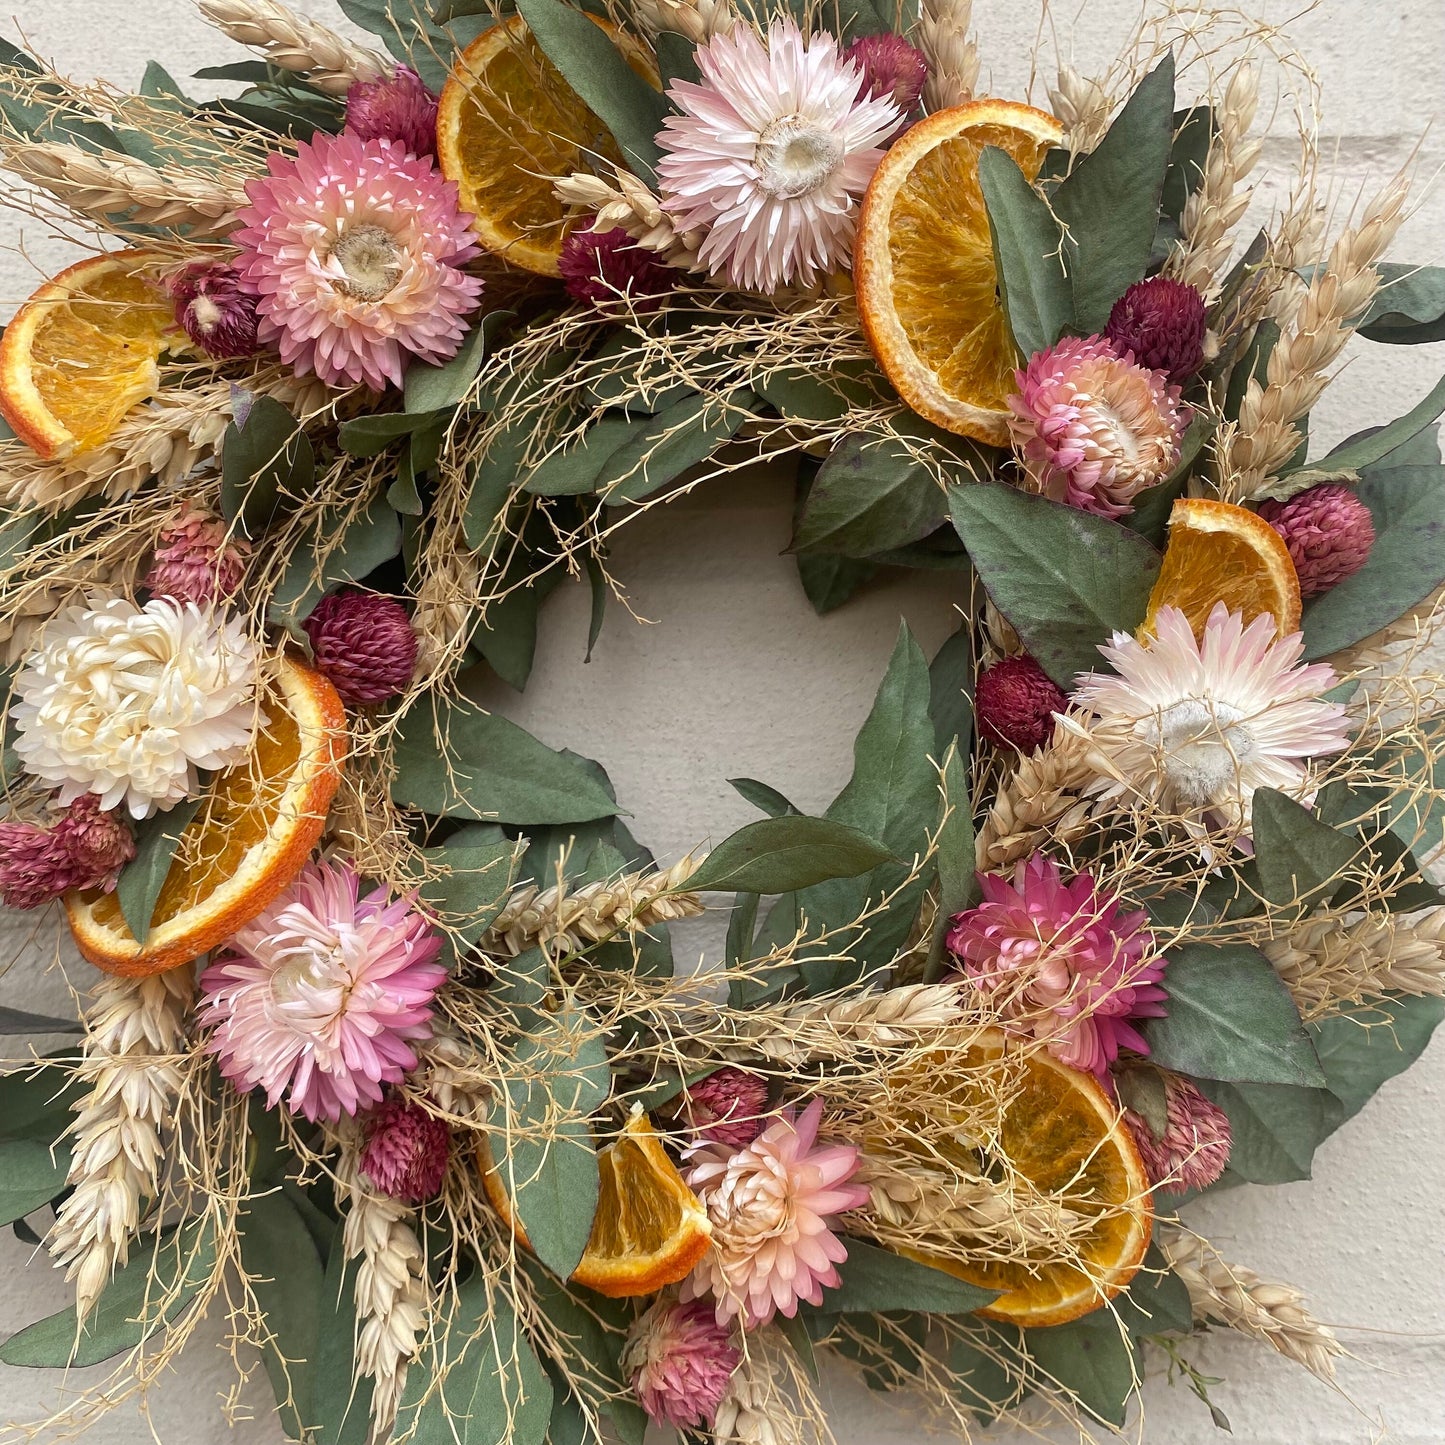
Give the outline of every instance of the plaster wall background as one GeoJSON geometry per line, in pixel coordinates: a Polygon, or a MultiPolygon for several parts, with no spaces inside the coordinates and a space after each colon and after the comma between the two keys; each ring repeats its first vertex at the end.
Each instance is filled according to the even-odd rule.
{"type": "MultiPolygon", "coordinates": [[[[563,588],[547,606],[537,669],[524,698],[498,687],[494,703],[553,745],[567,745],[604,761],[635,818],[634,831],[663,858],[725,835],[755,816],[723,780],[745,774],[777,782],[805,809],[821,809],[849,774],[852,736],[866,712],[903,613],[930,652],[953,627],[949,580],[924,576],[892,581],[824,620],[812,615],[787,557],[788,486],[767,472],[716,484],[621,533],[614,561],[643,625],[613,607],[591,663],[583,667],[588,603],[583,589],[563,588]]],[[[1318,1315],[1340,1327],[1352,1353],[1333,1392],[1262,1347],[1219,1335],[1194,1352],[1200,1369],[1229,1379],[1213,1391],[1244,1445],[1438,1445],[1445,1440],[1445,1040],[1438,1040],[1415,1069],[1393,1082],[1317,1154],[1314,1180],[1269,1188],[1247,1187],[1193,1206],[1189,1219],[1237,1261],[1305,1288],[1318,1315]]],[[[1422,187],[1394,255],[1421,263],[1445,264],[1445,190],[1433,181],[1445,162],[1445,0],[1322,0],[1289,27],[1323,84],[1322,139],[1341,213],[1415,152],[1422,187]]],[[[70,73],[134,85],[152,56],[184,82],[199,67],[244,58],[180,0],[19,0],[3,30],[70,73]]],[[[153,1397],[150,1425],[123,1406],[90,1437],[109,1445],[277,1445],[268,1389],[259,1371],[240,1399],[240,1422],[228,1433],[219,1412],[232,1375],[222,1352],[201,1341],[153,1397]]],[[[1409,350],[1359,345],[1315,416],[1320,446],[1406,410],[1445,369],[1445,343],[1409,350]]],[[[50,927],[10,913],[0,918],[0,999],[41,1012],[66,1010],[68,979],[84,988],[87,972],[50,927]]],[[[993,93],[1021,96],[1028,81],[1028,49],[1040,20],[1038,0],[977,0],[976,19],[993,93]]],[[[1138,13],[1135,0],[1093,0],[1081,11],[1062,3],[1042,21],[1085,74],[1099,72],[1118,49],[1138,13]]],[[[0,212],[0,315],[75,255],[40,224],[0,212]]],[[[64,1304],[62,1279],[5,1231],[0,1234],[0,1333],[6,1334],[64,1304]]],[[[825,1381],[840,1445],[879,1445],[925,1438],[924,1425],[844,1378],[825,1381]]],[[[1197,1400],[1159,1378],[1145,1387],[1148,1440],[1166,1445],[1205,1445],[1220,1438],[1197,1400]]],[[[31,1372],[0,1366],[0,1423],[41,1417],[90,1373],[31,1372]]],[[[1285,112],[1259,170],[1287,164],[1294,154],[1285,112]]],[[[721,937],[721,925],[708,920],[681,941],[700,955],[721,937]]],[[[337,23],[333,0],[289,0],[297,10],[337,23]]],[[[1299,6],[1258,1],[1270,19],[1283,20],[1299,6]]],[[[997,1445],[1022,1445],[1024,1434],[1002,1434],[997,1445]]],[[[1258,204],[1279,199],[1266,183],[1258,204]]]]}

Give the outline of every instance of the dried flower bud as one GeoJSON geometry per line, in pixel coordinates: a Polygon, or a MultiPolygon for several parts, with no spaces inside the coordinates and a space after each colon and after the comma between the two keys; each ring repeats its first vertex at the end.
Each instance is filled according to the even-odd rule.
{"type": "Polygon", "coordinates": [[[975,712],[980,732],[986,736],[1014,747],[1022,752],[1031,753],[1048,741],[1054,730],[1053,715],[1067,709],[1068,697],[1030,655],[1023,654],[999,660],[978,677],[975,693],[975,712]]]}
{"type": "Polygon", "coordinates": [[[151,568],[142,583],[153,595],[209,606],[233,596],[242,583],[249,546],[244,540],[228,537],[226,523],[197,509],[186,506],[176,519],[166,525],[159,535],[151,568]]]}
{"type": "Polygon", "coordinates": [[[637,245],[624,229],[619,227],[604,231],[577,230],[567,235],[558,264],[567,291],[574,299],[597,307],[618,302],[623,295],[630,299],[634,310],[643,314],[657,309],[676,283],[677,273],[659,263],[653,254],[637,245]]]}
{"type": "Polygon", "coordinates": [[[435,156],[438,101],[415,70],[405,65],[397,65],[390,76],[352,83],[346,95],[346,128],[363,140],[390,140],[398,143],[417,157],[435,156]]]}
{"type": "Polygon", "coordinates": [[[170,283],[170,288],[175,304],[176,320],[199,349],[211,358],[221,360],[249,357],[259,350],[257,307],[258,297],[243,289],[239,272],[234,267],[224,264],[190,266],[170,283]]]}
{"type": "Polygon", "coordinates": [[[1299,493],[1285,501],[1267,501],[1259,506],[1259,515],[1283,537],[1299,577],[1301,595],[1304,599],[1328,590],[1360,570],[1368,560],[1376,535],[1370,510],[1347,484],[1325,483],[1299,493]]]}
{"type": "Polygon", "coordinates": [[[445,1121],[395,1094],[378,1105],[365,1120],[361,1168],[378,1192],[410,1204],[421,1204],[432,1198],[441,1190],[450,1154],[450,1130],[445,1121]]]}
{"type": "Polygon", "coordinates": [[[359,590],[345,590],[325,596],[303,624],[312,644],[314,665],[329,678],[346,704],[359,705],[379,702],[405,690],[412,680],[417,658],[417,639],[405,609],[392,598],[359,590]]]}
{"type": "Polygon", "coordinates": [[[768,1088],[766,1080],[757,1075],[731,1066],[722,1068],[685,1090],[683,1106],[688,1123],[701,1139],[736,1149],[746,1148],[760,1134],[766,1123],[768,1088]]]}
{"type": "Polygon", "coordinates": [[[1182,383],[1196,371],[1204,359],[1206,308],[1204,298],[1194,286],[1162,275],[1146,279],[1129,287],[1112,308],[1105,335],[1120,353],[1129,352],[1137,364],[1149,370],[1164,372],[1172,383],[1182,383]]]}
{"type": "Polygon", "coordinates": [[[96,795],[84,794],[74,800],[52,828],[17,822],[0,823],[0,899],[9,907],[26,910],[44,906],[72,888],[113,890],[120,868],[135,855],[134,840],[126,824],[114,814],[101,811],[96,795]]]}
{"type": "Polygon", "coordinates": [[[889,97],[896,103],[902,115],[907,118],[917,105],[928,77],[928,61],[922,52],[896,32],[859,37],[846,50],[843,57],[857,65],[862,75],[862,92],[874,99],[889,97]]]}

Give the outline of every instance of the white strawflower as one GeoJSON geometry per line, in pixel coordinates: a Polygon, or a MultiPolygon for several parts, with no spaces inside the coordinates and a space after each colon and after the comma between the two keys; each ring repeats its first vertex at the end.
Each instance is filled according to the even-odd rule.
{"type": "Polygon", "coordinates": [[[658,167],[663,207],[679,231],[705,230],[698,256],[712,274],[725,270],[735,285],[767,292],[795,279],[803,282],[849,263],[859,200],[883,155],[880,146],[896,131],[902,113],[890,97],[872,98],[862,87],[861,69],[840,53],[836,39],[823,33],[805,39],[792,19],[773,22],[765,42],[751,26],[737,25],[729,34],[717,34],[694,52],[703,82],[674,81],[667,94],[682,114],[667,117],[657,139],[664,154],[658,167]]]}
{"type": "Polygon", "coordinates": [[[1211,825],[1222,826],[1238,838],[1248,837],[1253,792],[1261,786],[1278,790],[1307,803],[1313,799],[1307,760],[1341,751],[1349,744],[1345,709],[1320,697],[1339,680],[1328,664],[1298,665],[1304,642],[1299,632],[1277,640],[1273,618],[1263,613],[1249,622],[1217,603],[1197,640],[1186,616],[1173,606],[1160,609],[1154,637],[1141,639],[1119,632],[1100,650],[1115,674],[1089,674],[1081,679],[1064,726],[1090,740],[1114,772],[1094,789],[1125,804],[1142,800],[1181,815],[1190,831],[1199,836],[1211,825]]]}
{"type": "Polygon", "coordinates": [[[45,628],[39,648],[28,657],[15,682],[16,751],[31,774],[58,787],[64,804],[88,792],[99,796],[103,810],[125,805],[137,820],[174,806],[197,790],[197,769],[219,769],[238,763],[250,744],[255,724],[256,650],[236,618],[165,598],[155,598],[142,607],[117,596],[64,610],[45,628]]]}

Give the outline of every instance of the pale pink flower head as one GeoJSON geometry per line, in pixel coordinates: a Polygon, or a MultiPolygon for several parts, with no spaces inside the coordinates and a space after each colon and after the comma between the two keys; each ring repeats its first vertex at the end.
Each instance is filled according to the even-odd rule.
{"type": "Polygon", "coordinates": [[[314,373],[327,385],[401,386],[409,357],[437,364],[455,355],[467,330],[463,319],[475,308],[483,283],[458,268],[478,251],[468,217],[457,209],[457,187],[443,178],[430,159],[410,155],[399,141],[318,134],[291,155],[277,151],[268,158],[268,176],[245,183],[250,205],[238,213],[241,226],[231,238],[241,249],[239,264],[246,287],[258,296],[259,337],[302,375],[314,373]]]}
{"type": "Polygon", "coordinates": [[[689,1125],[701,1140],[733,1149],[744,1149],[762,1132],[767,1122],[768,1082],[758,1075],[728,1065],[685,1089],[682,1109],[689,1125]]]}
{"type": "Polygon", "coordinates": [[[1171,385],[1164,373],[1137,366],[1129,353],[1119,354],[1106,338],[1066,338],[1031,358],[1027,366],[1015,373],[1017,392],[1009,398],[1010,424],[1015,449],[1036,490],[1055,500],[1111,519],[1130,513],[1137,493],[1164,480],[1177,464],[1188,421],[1179,386],[1171,385]]]}
{"type": "Polygon", "coordinates": [[[409,898],[392,900],[384,887],[360,898],[358,876],[351,866],[312,862],[274,903],[235,933],[201,979],[201,1025],[213,1031],[206,1047],[219,1058],[221,1072],[241,1089],[263,1088],[269,1108],[282,1103],[311,1120],[335,1120],[381,1102],[384,1085],[399,1083],[418,1061],[412,1044],[431,1036],[432,999],[447,972],[436,960],[443,940],[409,898]]]}
{"type": "Polygon", "coordinates": [[[734,285],[767,293],[795,280],[803,284],[850,263],[859,200],[884,153],[880,148],[897,127],[902,113],[889,95],[874,97],[864,90],[862,69],[840,53],[836,39],[821,33],[805,38],[794,20],[775,20],[765,40],[747,23],[713,37],[694,51],[703,82],[673,81],[667,95],[682,114],[668,116],[657,139],[664,155],[658,167],[663,207],[678,231],[702,230],[699,257],[712,275],[724,271],[734,285]]]}
{"type": "Polygon", "coordinates": [[[1376,539],[1372,514],[1351,486],[1338,483],[1325,483],[1305,490],[1284,501],[1267,501],[1259,506],[1258,513],[1281,535],[1297,571],[1302,598],[1310,598],[1337,585],[1365,567],[1376,539]]]}
{"type": "Polygon", "coordinates": [[[132,832],[117,814],[102,810],[97,795],[85,793],[72,800],[65,812],[50,826],[14,821],[0,822],[0,902],[22,911],[44,906],[72,888],[114,890],[120,869],[136,855],[132,832]]]}
{"type": "Polygon", "coordinates": [[[731,1378],[742,1358],[731,1324],[718,1322],[710,1305],[702,1302],[684,1302],[665,1294],[632,1324],[620,1362],[640,1404],[654,1423],[684,1429],[710,1427],[731,1378]]]}
{"type": "Polygon", "coordinates": [[[1039,1040],[1063,1063],[1103,1078],[1123,1047],[1147,1055],[1148,1045],[1134,1024],[1142,1018],[1163,1016],[1166,993],[1158,985],[1165,966],[1142,912],[1121,913],[1117,901],[1102,894],[1087,871],[1066,880],[1056,862],[1038,854],[1018,864],[1013,875],[979,874],[982,902],[952,919],[946,945],[973,986],[994,999],[1010,1031],[1039,1040]]]}
{"type": "Polygon", "coordinates": [[[384,139],[398,142],[412,155],[423,157],[435,155],[438,100],[426,86],[417,72],[408,65],[396,65],[391,75],[352,83],[346,94],[346,129],[362,140],[384,139]]]}
{"type": "Polygon", "coordinates": [[[788,1107],[747,1147],[734,1153],[718,1145],[701,1150],[687,1180],[706,1208],[713,1230],[709,1251],[681,1287],[684,1301],[711,1295],[719,1324],[740,1316],[745,1329],[767,1324],[778,1312],[794,1318],[800,1301],[821,1305],[824,1287],[837,1287],[841,1281],[835,1266],[847,1258],[847,1247],[831,1227],[836,1215],[867,1203],[868,1189],[848,1182],[857,1169],[860,1150],[848,1144],[819,1145],[816,1139],[824,1105],[817,1099],[798,1118],[788,1107]]]}
{"type": "Polygon", "coordinates": [[[1153,638],[1117,633],[1099,650],[1114,670],[1081,677],[1063,726],[1088,739],[1110,764],[1092,791],[1126,808],[1155,808],[1179,820],[1188,833],[1201,839],[1213,828],[1225,828],[1239,844],[1248,841],[1254,791],[1261,786],[1278,790],[1309,805],[1315,792],[1307,760],[1343,751],[1350,741],[1346,709],[1321,697],[1339,682],[1328,663],[1299,664],[1305,643],[1299,632],[1277,640],[1273,618],[1261,613],[1248,623],[1221,603],[1214,607],[1198,640],[1185,613],[1171,606],[1160,609],[1153,638]]]}
{"type": "Polygon", "coordinates": [[[179,602],[193,602],[204,607],[232,597],[241,585],[250,548],[245,540],[228,535],[228,526],[222,519],[187,505],[159,534],[150,571],[142,583],[153,595],[167,597],[179,602]]]}
{"type": "Polygon", "coordinates": [[[1126,1110],[1125,1117],[1153,1186],[1171,1194],[1203,1189],[1218,1181],[1228,1163],[1233,1142],[1229,1117],[1189,1080],[1169,1070],[1159,1070],[1165,1091],[1166,1125],[1163,1135],[1157,1135],[1149,1123],[1135,1110],[1126,1110]]]}
{"type": "Polygon", "coordinates": [[[397,1094],[384,1099],[365,1119],[361,1168],[376,1189],[383,1194],[409,1204],[420,1204],[434,1197],[443,1185],[450,1151],[450,1129],[444,1120],[397,1094]]]}

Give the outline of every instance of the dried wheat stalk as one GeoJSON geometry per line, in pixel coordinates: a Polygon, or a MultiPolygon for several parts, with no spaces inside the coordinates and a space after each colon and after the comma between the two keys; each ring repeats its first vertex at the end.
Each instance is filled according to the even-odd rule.
{"type": "Polygon", "coordinates": [[[388,1440],[399,1405],[409,1364],[418,1351],[431,1299],[423,1250],[413,1226],[415,1211],[401,1202],[372,1192],[360,1165],[361,1132],[352,1125],[342,1136],[336,1172],[343,1196],[349,1203],[342,1228],[346,1258],[360,1260],[354,1288],[355,1313],[359,1326],[356,1347],[356,1374],[373,1380],[372,1415],[374,1440],[388,1440]]]}
{"type": "Polygon", "coordinates": [[[1112,107],[1108,91],[1101,83],[1083,76],[1067,64],[1061,64],[1056,84],[1049,88],[1050,107],[1065,128],[1063,144],[1074,154],[1087,153],[1095,147],[1106,132],[1112,107]]]}
{"type": "Polygon", "coordinates": [[[193,239],[203,239],[224,235],[234,227],[237,211],[247,203],[241,176],[228,182],[213,172],[204,174],[174,166],[154,166],[125,157],[97,155],[70,144],[28,141],[5,144],[0,161],[20,178],[51,193],[74,212],[103,223],[118,216],[140,226],[187,227],[193,239]]]}
{"type": "Polygon", "coordinates": [[[385,57],[357,45],[317,21],[301,16],[273,0],[198,0],[202,15],[231,39],[262,52],[268,61],[282,69],[304,73],[312,85],[330,95],[344,95],[354,82],[374,80],[392,71],[392,65],[385,57]]]}
{"type": "Polygon", "coordinates": [[[923,0],[916,38],[920,49],[928,61],[929,72],[922,97],[925,110],[932,112],[968,102],[973,98],[978,79],[980,64],[977,42],[967,34],[972,16],[972,0],[923,0]]]}
{"type": "Polygon", "coordinates": [[[81,603],[92,590],[122,594],[133,591],[138,581],[142,564],[148,560],[145,555],[131,550],[121,560],[99,559],[92,565],[71,564],[65,578],[22,589],[6,597],[0,609],[0,666],[14,666],[31,650],[45,625],[55,613],[67,606],[81,603]]]}
{"type": "Polygon", "coordinates": [[[747,1333],[745,1355],[729,1381],[727,1391],[717,1409],[711,1434],[717,1445],[805,1445],[809,1442],[833,1442],[824,1412],[801,1361],[778,1328],[771,1326],[747,1333]]]}
{"type": "Polygon", "coordinates": [[[615,186],[593,174],[580,172],[558,179],[553,186],[553,195],[564,205],[596,213],[593,230],[604,231],[621,227],[641,248],[654,252],[669,265],[688,270],[702,269],[697,253],[702,237],[700,232],[677,233],[654,193],[637,177],[618,167],[615,186]]]}
{"type": "Polygon", "coordinates": [[[485,1063],[454,1034],[440,1031],[419,1047],[420,1068],[418,1078],[431,1099],[452,1121],[478,1128],[484,1127],[493,1091],[485,1076],[485,1063]]]}
{"type": "Polygon", "coordinates": [[[540,889],[535,884],[514,892],[480,942],[483,952],[514,957],[539,944],[558,957],[592,942],[601,942],[623,932],[641,932],[654,925],[701,914],[704,910],[698,895],[681,890],[706,855],[688,855],[668,870],[630,873],[610,882],[589,883],[573,890],[563,885],[540,889]]]}
{"type": "Polygon", "coordinates": [[[1088,741],[1061,727],[1048,745],[1031,755],[1021,757],[1014,773],[1003,781],[975,842],[977,866],[984,869],[1000,868],[1030,854],[1047,839],[1066,845],[1088,831],[1088,803],[1076,795],[1095,775],[1088,741]]]}
{"type": "Polygon", "coordinates": [[[131,1237],[138,1226],[143,1201],[157,1193],[163,1157],[162,1129],[181,1085],[181,1069],[176,1056],[184,1046],[186,1021],[195,990],[192,971],[184,968],[141,979],[105,977],[97,986],[86,1012],[87,1036],[75,1077],[93,1086],[77,1106],[71,1130],[76,1142],[68,1179],[74,1190],[60,1207],[48,1239],[49,1253],[75,1283],[77,1316],[83,1322],[118,1266],[126,1262],[131,1237]]]}
{"type": "Polygon", "coordinates": [[[1344,1352],[1333,1331],[1313,1318],[1303,1304],[1303,1294],[1292,1286],[1264,1280],[1247,1268],[1227,1263],[1209,1243],[1180,1229],[1162,1227],[1155,1236],[1171,1267],[1188,1289],[1195,1320],[1215,1320],[1244,1335],[1264,1341],[1286,1357],[1299,1363],[1323,1380],[1334,1380],[1335,1358],[1344,1352]]]}
{"type": "Polygon", "coordinates": [[[1387,993],[1445,996],[1445,906],[1410,915],[1367,915],[1349,923],[1330,918],[1308,920],[1285,936],[1267,942],[1262,946],[1307,1021],[1387,993]]]}
{"type": "Polygon", "coordinates": [[[632,8],[634,18],[645,33],[652,37],[664,31],[682,35],[695,45],[704,43],[715,35],[731,33],[738,23],[738,15],[727,0],[634,0],[632,8]]]}

